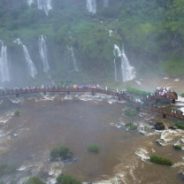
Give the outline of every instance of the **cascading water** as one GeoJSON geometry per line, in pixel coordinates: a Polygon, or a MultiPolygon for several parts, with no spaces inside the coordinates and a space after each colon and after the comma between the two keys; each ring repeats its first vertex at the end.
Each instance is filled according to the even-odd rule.
{"type": "Polygon", "coordinates": [[[27,0],[27,3],[30,7],[34,2],[34,0],[27,0]]]}
{"type": "Polygon", "coordinates": [[[117,57],[121,59],[121,71],[122,81],[124,82],[128,81],[133,80],[136,76],[135,68],[132,66],[131,66],[127,56],[126,55],[124,49],[120,50],[119,45],[118,47],[115,43],[114,46],[114,51],[113,49],[114,58],[114,66],[115,70],[114,68],[115,74],[115,81],[119,80],[117,79],[118,77],[116,60],[117,57]]]}
{"type": "Polygon", "coordinates": [[[123,48],[122,51],[121,62],[122,78],[123,82],[133,80],[136,76],[135,68],[134,67],[130,65],[128,58],[125,53],[125,51],[123,48]]]}
{"type": "Polygon", "coordinates": [[[114,57],[114,69],[115,81],[118,81],[117,66],[116,65],[116,59],[114,57]]]}
{"type": "Polygon", "coordinates": [[[103,0],[103,5],[105,8],[109,6],[109,0],[103,0]]]}
{"type": "Polygon", "coordinates": [[[15,43],[19,45],[20,46],[22,46],[25,58],[26,64],[27,64],[29,73],[32,78],[36,78],[35,77],[37,74],[37,70],[30,56],[29,52],[27,48],[18,37],[14,42],[15,43]]]}
{"type": "Polygon", "coordinates": [[[86,5],[88,12],[92,14],[96,14],[97,10],[96,0],[86,0],[86,5]]]}
{"type": "Polygon", "coordinates": [[[33,3],[37,3],[37,7],[39,10],[43,10],[48,17],[48,15],[50,10],[52,10],[52,0],[27,0],[27,3],[30,7],[33,3]]]}
{"type": "Polygon", "coordinates": [[[0,58],[0,81],[3,82],[9,82],[10,80],[9,68],[8,64],[7,49],[7,45],[6,47],[2,41],[0,41],[1,45],[0,58]]]}
{"type": "Polygon", "coordinates": [[[69,53],[70,51],[70,56],[72,61],[73,69],[75,72],[79,72],[79,69],[77,63],[77,59],[76,59],[73,47],[71,46],[72,47],[68,47],[69,53]]]}
{"type": "Polygon", "coordinates": [[[50,69],[50,67],[48,61],[47,52],[47,48],[45,39],[43,35],[41,35],[39,39],[39,49],[40,57],[42,61],[43,65],[43,70],[46,74],[50,69]]]}
{"type": "Polygon", "coordinates": [[[37,0],[38,9],[41,10],[43,10],[44,11],[47,16],[49,12],[51,9],[52,11],[52,0],[37,0]]]}
{"type": "Polygon", "coordinates": [[[121,55],[121,51],[119,47],[115,44],[114,43],[114,48],[113,52],[114,56],[114,69],[115,81],[118,81],[118,74],[117,70],[116,57],[119,57],[120,59],[121,55]]]}

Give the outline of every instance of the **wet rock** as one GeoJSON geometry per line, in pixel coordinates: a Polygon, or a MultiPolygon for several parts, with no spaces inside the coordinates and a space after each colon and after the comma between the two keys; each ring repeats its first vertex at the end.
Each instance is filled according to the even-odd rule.
{"type": "Polygon", "coordinates": [[[184,171],[180,171],[178,174],[179,178],[183,181],[184,181],[184,171]]]}
{"type": "Polygon", "coordinates": [[[174,130],[178,129],[174,126],[169,126],[169,129],[174,130]]]}
{"type": "Polygon", "coordinates": [[[161,122],[157,122],[156,124],[155,122],[154,128],[157,130],[165,130],[165,125],[161,122]]]}

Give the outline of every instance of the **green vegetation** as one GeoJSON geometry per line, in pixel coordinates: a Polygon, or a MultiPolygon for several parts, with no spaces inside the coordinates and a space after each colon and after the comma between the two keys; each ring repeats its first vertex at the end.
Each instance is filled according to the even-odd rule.
{"type": "Polygon", "coordinates": [[[32,177],[28,179],[28,181],[24,184],[46,184],[37,177],[32,177]]]}
{"type": "Polygon", "coordinates": [[[126,127],[127,128],[129,129],[127,130],[136,130],[137,128],[137,126],[133,123],[129,123],[125,125],[126,127]]]}
{"type": "Polygon", "coordinates": [[[0,165],[0,177],[4,175],[6,175],[14,172],[15,171],[16,171],[15,167],[10,166],[5,164],[1,164],[3,165],[0,165]]]}
{"type": "Polygon", "coordinates": [[[183,148],[179,145],[173,145],[174,149],[178,151],[181,151],[182,149],[183,148]]]}
{"type": "Polygon", "coordinates": [[[174,124],[176,127],[176,128],[184,130],[184,121],[179,120],[175,120],[174,123],[174,124]]]}
{"type": "Polygon", "coordinates": [[[127,108],[124,112],[126,116],[130,117],[134,117],[138,115],[139,112],[135,109],[133,108],[127,108]]]}
{"type": "Polygon", "coordinates": [[[141,96],[145,96],[150,95],[150,93],[136,88],[130,87],[127,88],[127,92],[128,92],[134,95],[141,96]]]}
{"type": "Polygon", "coordinates": [[[17,110],[14,112],[14,116],[19,117],[20,116],[20,112],[21,111],[17,110]]]}
{"type": "Polygon", "coordinates": [[[57,184],[80,184],[82,183],[74,178],[74,177],[66,175],[60,175],[57,179],[57,184]]]}
{"type": "Polygon", "coordinates": [[[66,160],[71,159],[73,156],[73,154],[70,150],[70,149],[64,146],[59,146],[55,148],[50,152],[50,157],[51,161],[66,160]]]}
{"type": "Polygon", "coordinates": [[[174,59],[176,60],[172,60],[162,63],[162,65],[166,73],[171,76],[175,77],[179,76],[183,76],[184,74],[184,69],[183,71],[184,65],[184,61],[180,59],[181,60],[174,59]]]}
{"type": "Polygon", "coordinates": [[[94,144],[92,144],[88,146],[88,152],[96,154],[98,154],[100,150],[98,145],[94,144]]]}
{"type": "Polygon", "coordinates": [[[184,93],[181,93],[181,96],[184,97],[184,93]]]}
{"type": "Polygon", "coordinates": [[[184,130],[184,124],[176,123],[175,126],[179,129],[180,129],[184,130]]]}
{"type": "Polygon", "coordinates": [[[1,38],[15,53],[17,48],[11,41],[18,37],[34,51],[34,46],[35,40],[42,34],[46,35],[51,46],[49,48],[52,55],[53,64],[56,68],[54,75],[60,75],[64,69],[60,62],[61,58],[67,62],[67,52],[66,45],[73,46],[76,54],[76,57],[80,59],[82,67],[92,73],[98,69],[103,72],[103,77],[113,79],[112,66],[113,57],[112,50],[115,43],[121,46],[123,41],[125,46],[125,50],[128,56],[132,56],[130,60],[133,65],[142,73],[146,72],[146,69],[151,69],[153,74],[156,70],[156,74],[166,72],[171,76],[184,75],[184,64],[183,60],[184,56],[183,50],[184,40],[184,5],[183,0],[166,1],[162,0],[155,1],[141,0],[122,1],[118,0],[116,1],[110,0],[111,5],[107,8],[102,7],[102,0],[97,1],[97,14],[92,16],[86,11],[84,0],[78,0],[77,3],[73,0],[67,0],[57,1],[53,3],[53,8],[48,17],[44,15],[43,11],[38,11],[35,5],[28,7],[26,1],[14,0],[11,4],[0,2],[0,32],[1,38]],[[113,30],[112,36],[109,36],[108,30],[113,30]],[[160,68],[157,70],[153,69],[160,68]]]}
{"type": "Polygon", "coordinates": [[[153,163],[160,164],[158,165],[163,165],[172,166],[173,165],[172,161],[169,160],[169,159],[161,157],[162,156],[155,155],[151,155],[150,157],[150,161],[153,163]]]}

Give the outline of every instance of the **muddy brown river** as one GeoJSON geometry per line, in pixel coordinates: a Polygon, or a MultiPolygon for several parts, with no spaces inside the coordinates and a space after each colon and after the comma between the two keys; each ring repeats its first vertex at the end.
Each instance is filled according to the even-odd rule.
{"type": "Polygon", "coordinates": [[[116,103],[110,104],[106,102],[92,101],[70,100],[38,101],[28,100],[17,106],[20,112],[20,117],[13,117],[9,120],[4,128],[7,132],[11,132],[11,139],[8,144],[8,148],[6,152],[0,154],[0,160],[1,164],[6,164],[15,166],[19,168],[26,163],[36,162],[49,163],[49,153],[56,145],[63,145],[69,147],[72,151],[76,160],[74,163],[65,163],[63,172],[74,176],[82,181],[93,181],[106,180],[113,177],[117,174],[120,174],[124,184],[158,184],[181,184],[182,180],[178,175],[179,169],[155,165],[147,161],[142,161],[135,153],[138,149],[142,148],[146,149],[149,153],[158,153],[172,159],[175,163],[182,160],[182,152],[176,152],[171,146],[163,147],[157,145],[155,142],[159,135],[149,136],[144,136],[135,131],[127,131],[110,125],[122,120],[122,108],[127,104],[120,104],[116,103]],[[87,151],[87,147],[91,144],[95,144],[99,145],[100,150],[99,154],[92,154],[87,151]]]}

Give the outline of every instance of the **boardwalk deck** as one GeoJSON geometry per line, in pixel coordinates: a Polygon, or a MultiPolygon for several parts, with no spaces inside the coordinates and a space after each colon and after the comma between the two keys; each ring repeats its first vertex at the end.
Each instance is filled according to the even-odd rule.
{"type": "MultiPolygon", "coordinates": [[[[27,95],[43,93],[43,94],[50,93],[62,93],[66,94],[75,93],[84,93],[89,92],[93,95],[95,95],[97,93],[101,94],[108,95],[115,97],[119,100],[125,100],[133,104],[135,108],[136,107],[140,107],[142,105],[147,104],[145,103],[154,99],[158,99],[158,97],[156,96],[149,96],[149,97],[144,99],[145,104],[138,103],[133,99],[131,95],[126,92],[118,92],[114,90],[110,89],[106,89],[95,87],[53,87],[49,88],[43,87],[36,87],[34,88],[30,88],[10,89],[1,89],[0,92],[0,98],[3,98],[9,96],[14,96],[18,97],[22,95],[27,95]]],[[[181,113],[169,111],[164,111],[166,110],[158,107],[152,108],[151,106],[150,110],[153,111],[155,111],[162,114],[166,115],[166,117],[172,117],[184,120],[184,115],[181,113]]],[[[173,100],[171,99],[169,98],[169,100],[173,100]]]]}

